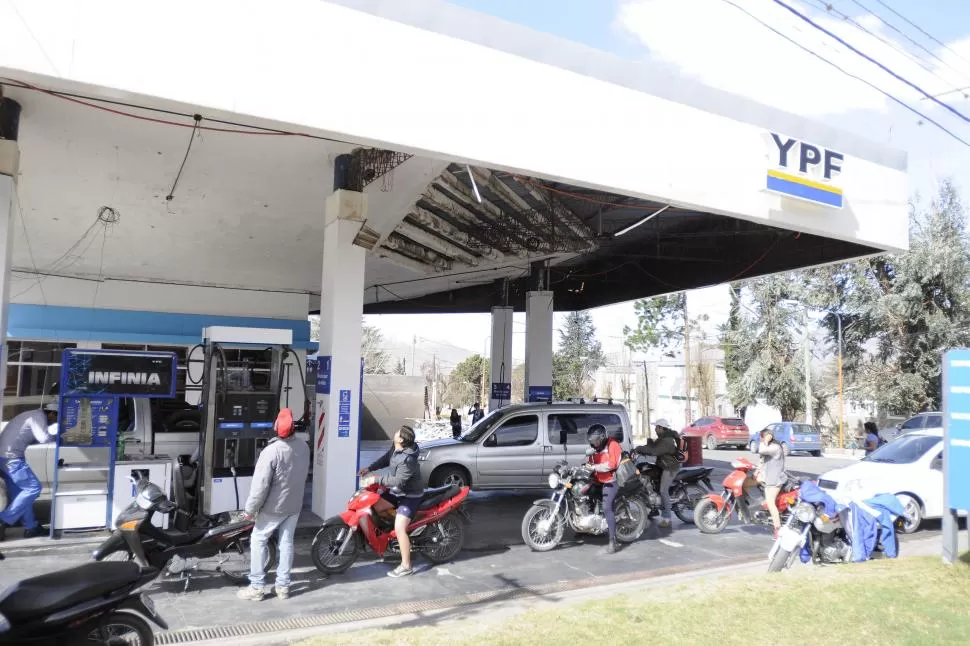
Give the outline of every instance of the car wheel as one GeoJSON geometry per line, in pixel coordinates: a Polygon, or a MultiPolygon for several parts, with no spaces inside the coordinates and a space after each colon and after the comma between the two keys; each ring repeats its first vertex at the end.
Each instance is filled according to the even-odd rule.
{"type": "Polygon", "coordinates": [[[751,453],[757,453],[758,451],[758,442],[753,440],[752,440],[749,445],[749,449],[751,453]]]}
{"type": "Polygon", "coordinates": [[[432,475],[430,484],[434,487],[440,487],[455,484],[462,488],[470,485],[470,479],[467,472],[461,467],[457,466],[448,466],[435,471],[432,475]]]}
{"type": "Polygon", "coordinates": [[[922,506],[919,500],[907,494],[895,494],[898,500],[905,510],[909,520],[903,523],[901,530],[904,534],[912,534],[918,530],[922,522],[922,506]]]}
{"type": "Polygon", "coordinates": [[[706,439],[706,446],[707,450],[712,451],[716,450],[718,445],[716,438],[712,435],[708,435],[706,439]]]}
{"type": "Polygon", "coordinates": [[[820,451],[811,451],[811,455],[814,457],[821,457],[823,452],[819,450],[820,451]]]}

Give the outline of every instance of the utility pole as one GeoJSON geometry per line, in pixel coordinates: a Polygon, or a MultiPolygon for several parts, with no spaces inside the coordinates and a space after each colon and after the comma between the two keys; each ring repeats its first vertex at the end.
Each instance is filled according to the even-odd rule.
{"type": "Polygon", "coordinates": [[[414,376],[415,364],[416,343],[417,339],[416,335],[414,335],[412,343],[412,355],[411,372],[411,376],[414,376]]]}
{"type": "Polygon", "coordinates": [[[808,322],[808,311],[807,308],[803,310],[803,323],[805,332],[804,341],[804,376],[805,398],[805,420],[807,424],[812,424],[812,397],[810,381],[811,374],[810,365],[811,354],[810,349],[810,332],[808,322]]]}
{"type": "Polygon", "coordinates": [[[838,378],[839,400],[839,448],[844,448],[843,433],[844,403],[843,376],[843,352],[842,321],[841,314],[836,314],[838,325],[838,378]]]}
{"type": "Polygon", "coordinates": [[[432,396],[431,417],[432,421],[437,419],[438,401],[438,377],[436,353],[433,354],[432,377],[433,381],[432,386],[432,396]]]}
{"type": "Polygon", "coordinates": [[[650,396],[647,361],[645,359],[642,364],[644,378],[645,394],[644,410],[645,412],[645,421],[646,425],[644,431],[645,436],[649,438],[651,430],[650,400],[650,396]]]}
{"type": "Polygon", "coordinates": [[[687,304],[687,296],[685,292],[684,297],[684,350],[685,372],[685,392],[686,396],[685,415],[685,425],[689,425],[692,421],[691,402],[691,371],[690,336],[690,325],[687,304]]]}

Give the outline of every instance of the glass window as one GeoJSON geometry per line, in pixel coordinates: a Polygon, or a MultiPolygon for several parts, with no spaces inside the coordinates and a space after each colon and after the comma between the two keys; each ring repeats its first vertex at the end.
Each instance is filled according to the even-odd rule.
{"type": "Polygon", "coordinates": [[[867,461],[900,464],[910,464],[918,460],[930,450],[935,448],[942,440],[938,437],[916,434],[902,436],[891,442],[882,446],[863,459],[867,461]]]}
{"type": "Polygon", "coordinates": [[[794,430],[797,434],[806,435],[811,435],[818,434],[818,432],[813,426],[806,424],[797,424],[793,426],[794,430]]]}
{"type": "Polygon", "coordinates": [[[923,418],[920,416],[910,418],[903,423],[901,428],[904,430],[911,430],[915,429],[922,428],[923,424],[923,418]]]}
{"type": "Polygon", "coordinates": [[[512,418],[503,423],[487,442],[486,446],[495,447],[528,446],[534,444],[538,436],[538,415],[520,415],[512,418]]]}
{"type": "Polygon", "coordinates": [[[738,418],[723,418],[722,423],[726,426],[743,426],[744,423],[742,419],[738,418]]]}
{"type": "Polygon", "coordinates": [[[21,412],[37,408],[43,404],[52,400],[52,395],[56,395],[60,373],[61,360],[64,349],[75,347],[75,344],[32,341],[10,341],[8,347],[7,380],[4,391],[3,421],[8,421],[21,412]]]}
{"type": "Polygon", "coordinates": [[[623,438],[623,426],[620,417],[614,414],[590,413],[550,414],[548,418],[548,440],[551,445],[560,446],[560,431],[567,430],[567,446],[586,445],[586,433],[593,424],[602,424],[606,429],[609,436],[623,438]]]}
{"type": "Polygon", "coordinates": [[[942,428],[942,415],[935,414],[927,416],[926,427],[929,428],[942,428]]]}
{"type": "Polygon", "coordinates": [[[713,421],[712,418],[707,417],[703,417],[695,422],[692,426],[699,427],[705,427],[711,425],[713,421]]]}

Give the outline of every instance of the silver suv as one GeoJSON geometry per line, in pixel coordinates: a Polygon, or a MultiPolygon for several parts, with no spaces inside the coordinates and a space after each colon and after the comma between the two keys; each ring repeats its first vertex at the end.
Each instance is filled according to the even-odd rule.
{"type": "Polygon", "coordinates": [[[603,424],[611,436],[620,439],[624,450],[632,450],[630,423],[624,406],[610,404],[536,403],[507,406],[492,412],[474,425],[458,439],[433,440],[419,443],[419,457],[422,477],[426,487],[450,484],[469,485],[476,490],[511,489],[538,489],[548,487],[548,476],[558,462],[565,458],[570,464],[577,465],[586,460],[586,432],[593,424],[603,424]]]}

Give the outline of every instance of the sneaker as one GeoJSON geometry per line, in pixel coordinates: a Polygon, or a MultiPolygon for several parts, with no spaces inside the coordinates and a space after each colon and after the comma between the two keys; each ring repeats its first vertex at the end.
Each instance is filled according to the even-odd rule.
{"type": "Polygon", "coordinates": [[[401,565],[389,572],[388,572],[387,576],[397,578],[408,576],[413,574],[413,568],[406,568],[402,565],[401,565]]]}
{"type": "Polygon", "coordinates": [[[245,600],[256,601],[262,601],[265,595],[265,591],[261,588],[256,588],[251,586],[247,586],[237,592],[237,598],[245,600]]]}
{"type": "Polygon", "coordinates": [[[284,600],[289,599],[289,586],[279,587],[281,586],[275,586],[274,589],[275,594],[279,599],[284,600]]]}

